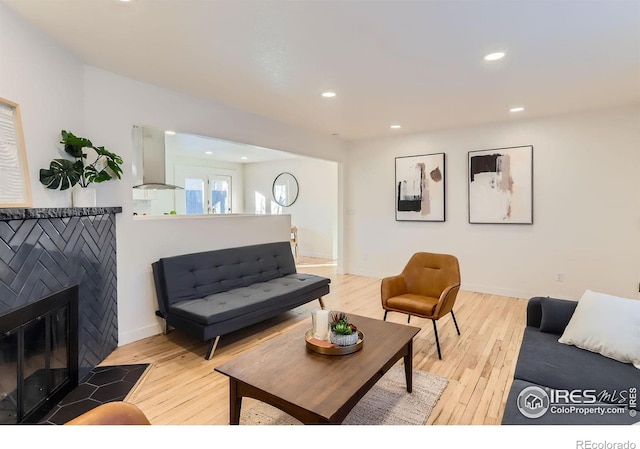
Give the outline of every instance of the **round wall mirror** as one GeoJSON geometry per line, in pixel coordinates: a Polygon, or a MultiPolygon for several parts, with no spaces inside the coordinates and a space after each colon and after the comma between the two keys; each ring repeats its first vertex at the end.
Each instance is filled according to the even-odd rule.
{"type": "Polygon", "coordinates": [[[279,206],[287,207],[292,205],[297,199],[299,191],[299,186],[297,180],[294,175],[286,172],[280,174],[275,178],[272,189],[274,199],[279,206]]]}

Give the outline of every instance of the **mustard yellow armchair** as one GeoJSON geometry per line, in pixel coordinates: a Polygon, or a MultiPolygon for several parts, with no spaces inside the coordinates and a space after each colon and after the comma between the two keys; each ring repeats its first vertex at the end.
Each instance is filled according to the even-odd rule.
{"type": "Polygon", "coordinates": [[[460,333],[453,308],[461,283],[458,259],[453,255],[418,252],[411,257],[401,274],[382,279],[381,288],[381,297],[385,321],[389,311],[408,314],[408,323],[412,315],[432,320],[439,359],[442,359],[437,330],[436,321],[451,312],[458,336],[460,333]]]}
{"type": "Polygon", "coordinates": [[[102,404],[67,422],[65,425],[150,425],[149,421],[143,412],[135,405],[131,403],[120,401],[115,401],[102,404]]]}

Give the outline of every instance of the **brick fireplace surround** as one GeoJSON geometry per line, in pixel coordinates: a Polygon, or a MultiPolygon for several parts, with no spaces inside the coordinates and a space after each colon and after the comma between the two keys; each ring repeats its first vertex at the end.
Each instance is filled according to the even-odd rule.
{"type": "Polygon", "coordinates": [[[115,214],[123,212],[121,207],[100,207],[96,208],[58,208],[0,209],[0,314],[33,302],[74,284],[79,284],[79,347],[78,354],[79,380],[85,376],[117,347],[118,339],[117,310],[116,237],[115,214]]]}

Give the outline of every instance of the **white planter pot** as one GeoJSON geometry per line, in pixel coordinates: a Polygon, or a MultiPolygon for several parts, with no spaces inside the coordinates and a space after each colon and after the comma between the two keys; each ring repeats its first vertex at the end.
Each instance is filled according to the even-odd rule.
{"type": "Polygon", "coordinates": [[[77,185],[72,188],[72,207],[96,207],[96,192],[94,188],[88,187],[81,187],[77,185]]]}
{"type": "Polygon", "coordinates": [[[337,334],[332,331],[330,333],[330,342],[339,346],[350,346],[356,344],[358,340],[358,334],[359,333],[355,332],[349,335],[345,335],[337,334]]]}

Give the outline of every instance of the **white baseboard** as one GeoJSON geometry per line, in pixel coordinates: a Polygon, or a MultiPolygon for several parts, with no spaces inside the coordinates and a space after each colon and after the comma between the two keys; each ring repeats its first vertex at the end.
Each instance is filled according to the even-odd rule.
{"type": "MultiPolygon", "coordinates": [[[[523,290],[497,287],[484,285],[463,283],[461,286],[461,290],[489,294],[493,294],[503,296],[527,299],[536,296],[545,296],[547,295],[540,292],[535,293],[527,292],[523,290]]],[[[392,275],[370,270],[361,270],[356,273],[348,272],[350,274],[381,279],[392,275]]]]}
{"type": "Polygon", "coordinates": [[[304,252],[304,253],[300,251],[299,253],[299,257],[304,257],[317,258],[324,259],[333,260],[333,256],[325,253],[304,252]]]}
{"type": "Polygon", "coordinates": [[[145,338],[157,335],[162,333],[162,329],[161,324],[157,323],[145,327],[136,329],[131,331],[123,332],[119,332],[119,337],[118,346],[122,346],[145,338]]]}
{"type": "Polygon", "coordinates": [[[461,283],[461,290],[469,291],[473,292],[489,294],[493,294],[502,296],[526,299],[536,296],[540,296],[540,293],[534,294],[529,293],[522,290],[513,289],[496,287],[488,286],[484,285],[461,283]]]}

